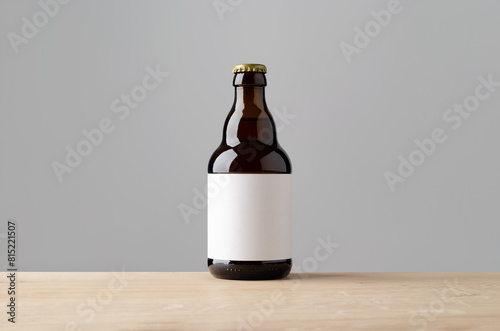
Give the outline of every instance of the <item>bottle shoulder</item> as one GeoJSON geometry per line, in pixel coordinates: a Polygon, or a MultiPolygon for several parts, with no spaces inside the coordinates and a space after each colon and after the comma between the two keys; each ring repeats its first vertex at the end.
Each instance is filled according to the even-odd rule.
{"type": "Polygon", "coordinates": [[[220,145],[211,156],[208,166],[208,173],[282,173],[287,174],[291,173],[291,163],[287,154],[279,144],[272,145],[268,145],[255,141],[244,141],[235,146],[220,145]]]}

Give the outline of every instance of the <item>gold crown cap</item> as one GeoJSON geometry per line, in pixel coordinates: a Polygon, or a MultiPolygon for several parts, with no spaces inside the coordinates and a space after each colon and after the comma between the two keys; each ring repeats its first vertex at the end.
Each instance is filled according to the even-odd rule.
{"type": "Polygon", "coordinates": [[[267,73],[267,69],[265,65],[261,64],[246,63],[242,64],[234,65],[232,73],[247,72],[260,72],[267,73]]]}

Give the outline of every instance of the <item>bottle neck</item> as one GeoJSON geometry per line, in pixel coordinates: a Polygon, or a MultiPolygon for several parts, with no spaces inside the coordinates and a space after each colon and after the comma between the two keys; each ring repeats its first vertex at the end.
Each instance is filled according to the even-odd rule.
{"type": "Polygon", "coordinates": [[[265,91],[263,86],[236,86],[235,89],[235,96],[234,103],[235,111],[239,112],[243,112],[245,110],[246,114],[242,114],[247,117],[251,117],[253,115],[258,115],[266,112],[265,91]],[[252,112],[254,114],[249,114],[252,112]]]}
{"type": "Polygon", "coordinates": [[[235,146],[243,142],[250,142],[261,143],[267,145],[273,145],[277,144],[275,124],[267,107],[265,99],[265,93],[266,79],[263,73],[252,72],[236,74],[233,81],[235,88],[235,97],[233,106],[229,114],[224,127],[223,142],[230,146],[235,146]]]}

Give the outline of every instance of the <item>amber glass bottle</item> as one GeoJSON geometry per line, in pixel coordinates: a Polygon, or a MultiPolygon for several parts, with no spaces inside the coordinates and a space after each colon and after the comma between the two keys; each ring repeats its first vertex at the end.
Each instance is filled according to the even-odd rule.
{"type": "Polygon", "coordinates": [[[234,103],[225,121],[221,143],[208,162],[208,269],[214,277],[226,279],[257,280],[285,278],[291,270],[291,207],[292,203],[291,164],[287,155],[278,143],[275,124],[265,100],[266,66],[259,64],[240,64],[233,67],[235,94],[234,103]]]}

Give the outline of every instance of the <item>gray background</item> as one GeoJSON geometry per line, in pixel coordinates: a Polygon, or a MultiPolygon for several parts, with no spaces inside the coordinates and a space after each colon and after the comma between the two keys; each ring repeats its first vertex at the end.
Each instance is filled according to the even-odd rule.
{"type": "Polygon", "coordinates": [[[191,205],[196,190],[205,189],[207,160],[220,141],[223,123],[233,99],[231,66],[244,62],[266,63],[268,70],[267,102],[272,111],[291,114],[278,137],[291,158],[294,172],[294,256],[296,266],[303,266],[318,245],[318,240],[329,237],[339,246],[323,261],[311,262],[308,269],[320,271],[500,271],[499,179],[500,91],[495,92],[455,131],[443,119],[444,111],[473,94],[480,75],[500,82],[500,1],[401,1],[402,11],[348,63],[340,48],[342,41],[353,45],[354,29],[374,20],[369,11],[387,9],[387,1],[221,1],[232,8],[219,17],[212,1],[72,1],[61,8],[16,54],[6,34],[13,32],[20,35],[24,17],[31,19],[41,9],[36,1],[0,1],[0,184],[1,258],[5,261],[5,229],[8,218],[19,222],[18,256],[20,269],[28,271],[202,271],[206,270],[206,210],[201,207],[188,224],[179,211],[180,204],[191,205]],[[67,145],[74,148],[84,137],[80,131],[96,128],[102,118],[110,118],[116,127],[60,184],[50,164],[64,161],[67,145]],[[392,193],[383,175],[387,171],[397,172],[399,154],[406,157],[416,148],[413,141],[430,137],[434,128],[443,128],[448,138],[392,193]],[[158,65],[170,75],[122,120],[111,109],[111,102],[141,83],[147,68],[158,65]]]}

